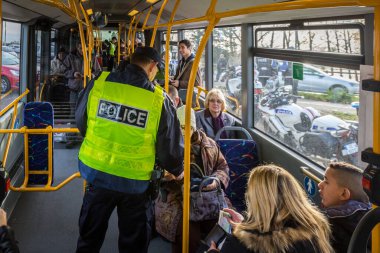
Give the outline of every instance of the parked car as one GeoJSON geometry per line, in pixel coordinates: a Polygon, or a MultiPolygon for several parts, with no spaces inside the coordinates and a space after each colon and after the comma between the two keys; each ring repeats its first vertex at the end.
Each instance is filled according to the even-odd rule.
{"type": "Polygon", "coordinates": [[[2,46],[2,52],[6,52],[16,57],[18,57],[18,55],[15,49],[11,47],[7,46],[2,46]]]}
{"type": "Polygon", "coordinates": [[[12,88],[17,89],[19,86],[19,59],[16,57],[6,52],[2,52],[2,61],[1,82],[1,93],[5,93],[9,91],[12,88]]]}
{"type": "Polygon", "coordinates": [[[326,93],[329,91],[336,93],[346,92],[350,94],[355,94],[359,93],[359,83],[353,80],[335,76],[331,76],[319,69],[309,65],[303,64],[303,80],[298,80],[298,91],[304,91],[326,93]]]}
{"type": "MultiPolygon", "coordinates": [[[[328,74],[317,68],[307,64],[303,64],[303,80],[298,80],[298,91],[303,91],[323,93],[330,91],[337,94],[346,92],[350,94],[355,94],[359,93],[359,83],[353,80],[335,76],[331,76],[328,74]]],[[[287,61],[280,61],[257,57],[255,64],[259,73],[258,77],[260,82],[264,85],[268,84],[269,81],[273,83],[278,87],[279,86],[292,84],[292,71],[291,62],[283,63],[287,61]]]]}

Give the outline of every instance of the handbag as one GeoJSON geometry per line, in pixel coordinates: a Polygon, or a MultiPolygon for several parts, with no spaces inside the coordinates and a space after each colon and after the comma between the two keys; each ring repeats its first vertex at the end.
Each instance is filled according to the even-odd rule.
{"type": "Polygon", "coordinates": [[[218,219],[219,215],[219,211],[228,206],[225,199],[225,195],[223,189],[221,188],[221,184],[219,179],[215,177],[204,177],[200,184],[198,191],[192,192],[190,194],[190,221],[202,221],[209,220],[218,219]],[[211,180],[215,180],[217,183],[217,188],[211,191],[202,191],[202,188],[211,180]]]}

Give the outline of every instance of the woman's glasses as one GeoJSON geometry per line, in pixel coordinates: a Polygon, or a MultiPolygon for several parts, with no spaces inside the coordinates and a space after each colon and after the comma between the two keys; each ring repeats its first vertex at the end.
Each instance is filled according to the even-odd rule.
{"type": "Polygon", "coordinates": [[[210,99],[209,102],[211,103],[215,103],[222,104],[222,100],[218,99],[210,99]]]}

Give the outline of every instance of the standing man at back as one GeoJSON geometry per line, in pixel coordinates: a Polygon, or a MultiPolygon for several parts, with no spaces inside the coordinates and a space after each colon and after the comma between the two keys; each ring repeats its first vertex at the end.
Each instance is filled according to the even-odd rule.
{"type": "Polygon", "coordinates": [[[127,66],[125,71],[112,73],[104,72],[94,81],[90,82],[79,99],[76,115],[77,124],[84,140],[79,152],[79,168],[81,175],[88,183],[84,197],[79,220],[80,235],[77,246],[77,253],[94,253],[99,252],[105,237],[109,219],[116,206],[118,214],[119,238],[118,244],[120,253],[146,253],[148,248],[150,231],[147,210],[151,202],[148,189],[155,162],[161,167],[166,169],[171,173],[177,176],[183,172],[183,140],[179,123],[174,106],[167,94],[158,86],[151,84],[157,72],[157,65],[161,57],[155,49],[148,47],[139,47],[131,57],[131,63],[127,66]]]}
{"type": "Polygon", "coordinates": [[[115,57],[116,47],[117,39],[116,37],[112,37],[112,39],[110,43],[109,51],[109,55],[108,70],[109,71],[111,72],[113,69],[115,61],[115,57]]]}

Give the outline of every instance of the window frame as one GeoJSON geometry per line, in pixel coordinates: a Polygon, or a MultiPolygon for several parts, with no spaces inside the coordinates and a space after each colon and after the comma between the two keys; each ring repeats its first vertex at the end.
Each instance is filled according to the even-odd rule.
{"type": "MultiPolygon", "coordinates": [[[[365,15],[361,15],[357,16],[351,16],[327,18],[323,18],[304,20],[299,20],[276,22],[254,23],[250,23],[251,28],[253,31],[251,35],[252,43],[252,47],[248,47],[249,52],[247,58],[254,62],[255,57],[259,57],[297,62],[305,64],[326,65],[339,68],[349,68],[355,70],[359,70],[361,65],[366,63],[368,61],[365,44],[365,30],[368,21],[365,15]],[[257,48],[257,32],[262,31],[271,31],[294,30],[299,28],[302,30],[306,30],[327,29],[325,27],[337,29],[359,29],[360,35],[360,55],[355,55],[330,53],[283,49],[261,48],[257,48]],[[303,23],[309,22],[338,21],[351,20],[353,19],[362,19],[366,22],[365,24],[359,23],[316,25],[309,25],[304,26],[303,23]],[[261,25],[270,25],[283,24],[286,23],[290,25],[287,27],[276,27],[254,28],[261,25]]],[[[256,127],[253,119],[255,109],[252,101],[252,105],[245,109],[248,111],[245,115],[243,111],[243,117],[247,115],[252,118],[248,120],[248,126],[259,133],[272,142],[274,142],[282,148],[287,150],[300,156],[307,161],[315,165],[320,169],[325,169],[320,164],[302,154],[297,150],[289,147],[284,143],[256,127]]],[[[249,91],[255,88],[253,80],[252,82],[248,82],[246,89],[249,91]]],[[[241,62],[244,66],[244,61],[241,62]]]]}

